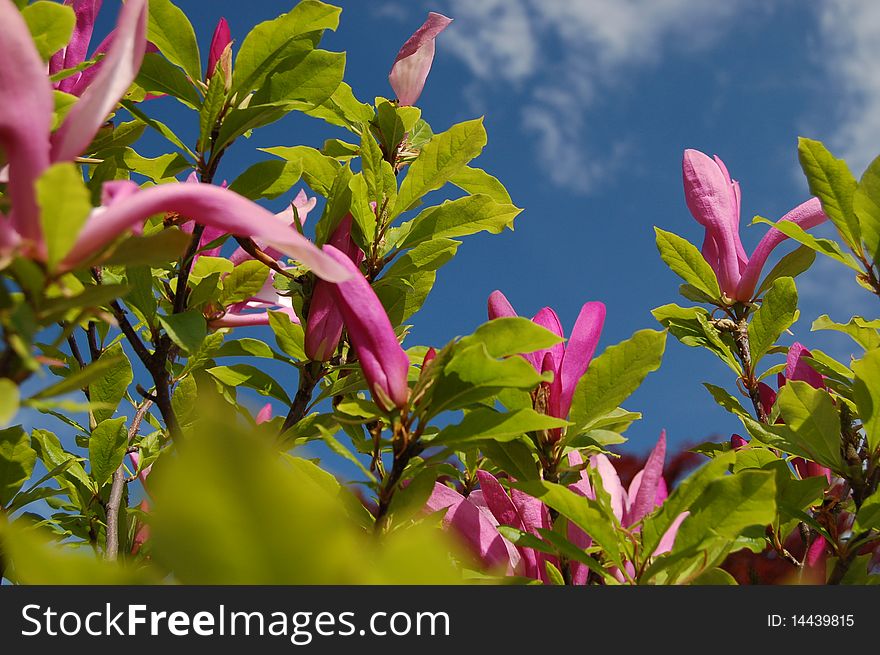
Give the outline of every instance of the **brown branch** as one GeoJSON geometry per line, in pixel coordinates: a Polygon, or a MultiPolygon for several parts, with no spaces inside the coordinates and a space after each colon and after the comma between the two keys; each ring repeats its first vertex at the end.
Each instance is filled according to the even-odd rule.
{"type": "Polygon", "coordinates": [[[322,362],[310,362],[300,367],[298,389],[281,429],[282,434],[299,422],[305,415],[316,386],[325,373],[322,362]]]}
{"type": "MultiPolygon", "coordinates": [[[[104,559],[108,561],[114,561],[118,558],[119,542],[119,530],[121,503],[126,480],[124,463],[121,463],[112,476],[111,490],[106,509],[107,521],[104,559]]],[[[142,420],[153,403],[148,399],[139,405],[128,431],[128,442],[132,441],[139,431],[142,420]]]]}

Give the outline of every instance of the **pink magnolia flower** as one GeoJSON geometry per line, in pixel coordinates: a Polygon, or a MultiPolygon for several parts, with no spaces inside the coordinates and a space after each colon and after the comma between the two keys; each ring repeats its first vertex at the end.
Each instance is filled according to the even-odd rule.
{"type": "MultiPolygon", "coordinates": [[[[610,496],[613,513],[623,527],[631,528],[663,503],[669,495],[663,474],[666,450],[666,434],[664,429],[642,469],[633,478],[628,488],[624,488],[617,472],[610,460],[604,454],[594,455],[589,464],[598,471],[604,491],[610,496]]],[[[685,512],[677,517],[661,539],[651,556],[656,556],[670,551],[680,526],[689,513],[685,512]]],[[[580,481],[569,486],[574,492],[595,500],[595,493],[591,486],[585,468],[580,475],[580,481]]],[[[577,526],[569,525],[569,540],[580,547],[587,548],[592,544],[592,539],[577,526]]],[[[581,563],[571,562],[572,584],[585,584],[589,572],[587,567],[581,563]]],[[[576,467],[584,462],[576,450],[569,453],[569,464],[576,467]]],[[[627,561],[625,565],[630,576],[634,575],[634,567],[627,561]]],[[[618,570],[615,575],[621,582],[625,578],[618,570]]]]}
{"type": "Polygon", "coordinates": [[[277,272],[270,271],[266,281],[258,293],[247,300],[233,304],[225,308],[221,315],[209,318],[208,325],[213,329],[228,327],[228,328],[262,326],[269,325],[269,311],[276,311],[287,315],[291,322],[298,324],[301,322],[293,309],[291,297],[279,293],[274,285],[277,272]]]}
{"type": "Polygon", "coordinates": [[[436,12],[430,12],[426,21],[403,45],[397,55],[389,76],[389,81],[401,106],[414,105],[420,96],[431,68],[435,52],[435,39],[453,20],[436,12]]]}
{"type": "Polygon", "coordinates": [[[273,412],[271,403],[266,403],[258,412],[255,418],[255,423],[258,425],[267,422],[271,420],[273,416],[273,412]]]}
{"type": "Polygon", "coordinates": [[[447,509],[443,522],[444,527],[453,531],[463,539],[465,543],[487,568],[505,571],[505,575],[521,575],[547,582],[546,569],[544,563],[548,558],[557,566],[555,559],[529,548],[517,547],[503,538],[497,528],[502,525],[511,526],[539,537],[538,528],[550,529],[551,524],[548,510],[540,501],[514,489],[508,493],[493,475],[484,471],[477,471],[481,489],[473,491],[466,497],[442,483],[437,482],[426,506],[429,513],[447,509]]]}
{"type": "Polygon", "coordinates": [[[223,56],[225,50],[231,47],[232,40],[229,26],[225,18],[221,17],[217,24],[211,41],[207,69],[206,79],[212,77],[218,64],[223,56]]]}
{"type": "MultiPolygon", "coordinates": [[[[546,413],[557,418],[566,418],[570,410],[575,389],[582,376],[586,373],[600,338],[606,311],[602,302],[589,302],[583,305],[567,343],[560,343],[547,349],[521,355],[540,372],[552,371],[554,378],[548,386],[546,413]]],[[[488,313],[490,320],[502,317],[516,317],[516,313],[502,292],[496,290],[490,296],[488,302],[488,313]]],[[[547,329],[561,337],[565,336],[557,314],[550,307],[544,307],[532,318],[533,322],[547,329]]],[[[561,434],[560,430],[554,430],[557,439],[561,434]]]]}
{"type": "Polygon", "coordinates": [[[374,399],[378,405],[387,411],[403,408],[409,400],[408,374],[409,368],[409,358],[400,345],[390,321],[378,297],[358,267],[347,254],[328,244],[323,251],[347,272],[349,278],[332,286],[333,294],[363,372],[374,399]]]}
{"type": "MultiPolygon", "coordinates": [[[[730,176],[722,160],[716,156],[712,159],[700,151],[689,149],[684,152],[682,167],[686,202],[693,216],[706,230],[702,251],[703,256],[715,272],[723,294],[732,300],[747,302],[752,299],[762,270],[771,252],[788,237],[775,228],[771,228],[761,240],[750,257],[745,254],[739,235],[740,211],[740,186],[730,176]]],[[[827,220],[818,199],[812,198],[787,213],[781,220],[791,221],[804,229],[812,228],[827,220]]]]}
{"type": "MultiPolygon", "coordinates": [[[[86,59],[96,20],[102,4],[102,0],[65,0],[64,4],[72,7],[75,15],[75,25],[69,44],[51,56],[49,63],[49,74],[53,75],[65,69],[73,68],[83,63],[86,59]]],[[[56,89],[79,96],[84,88],[77,84],[85,71],[81,71],[54,84],[56,89]]]]}
{"type": "MultiPolygon", "coordinates": [[[[342,335],[343,327],[343,317],[335,299],[332,283],[319,280],[315,284],[309,308],[304,339],[304,352],[312,361],[328,361],[336,350],[342,335]]],[[[351,237],[353,216],[349,213],[342,220],[332,235],[328,243],[347,255],[357,267],[364,260],[364,254],[351,237]]]]}
{"type": "MultiPolygon", "coordinates": [[[[0,0],[0,88],[17,101],[0,103],[0,143],[8,159],[8,193],[13,205],[9,216],[0,217],[0,257],[15,252],[43,260],[46,256],[34,183],[52,162],[72,161],[85,149],[136,76],[146,47],[146,0],[129,0],[122,8],[112,44],[101,68],[54,134],[50,134],[53,108],[52,89],[25,22],[11,0],[0,0]]],[[[226,232],[259,238],[276,249],[311,266],[317,275],[340,281],[348,276],[345,271],[295,230],[278,221],[271,213],[237,194],[210,185],[168,184],[141,190],[132,181],[105,184],[105,206],[94,209],[60,268],[65,271],[85,262],[126,231],[137,230],[146,218],[161,212],[175,212],[226,232]]]]}

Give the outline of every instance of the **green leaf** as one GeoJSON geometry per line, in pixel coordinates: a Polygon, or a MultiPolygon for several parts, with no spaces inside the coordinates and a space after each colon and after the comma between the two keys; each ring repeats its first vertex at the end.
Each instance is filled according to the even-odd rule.
{"type": "Polygon", "coordinates": [[[196,352],[207,334],[207,325],[204,317],[199,311],[191,310],[186,312],[164,316],[157,316],[160,323],[174,343],[188,353],[196,352]]]}
{"type": "Polygon", "coordinates": [[[132,116],[145,125],[156,131],[172,144],[179,148],[183,152],[189,155],[193,164],[198,159],[191,149],[187,147],[184,143],[167,125],[144,114],[138,107],[136,103],[121,99],[120,103],[132,116]]]}
{"type": "Polygon", "coordinates": [[[755,311],[748,327],[749,343],[752,367],[755,367],[761,359],[775,343],[779,336],[793,324],[797,315],[798,296],[793,278],[788,277],[781,277],[776,280],[764,296],[759,309],[755,311]]]}
{"type": "Polygon", "coordinates": [[[815,251],[808,247],[802,245],[782,258],[764,279],[755,293],[755,296],[761,296],[778,279],[784,277],[789,277],[793,278],[808,270],[815,260],[815,251]]]}
{"type": "Polygon", "coordinates": [[[880,530],[880,490],[865,500],[860,507],[856,517],[856,522],[852,533],[857,534],[862,531],[875,530],[880,530]]]}
{"type": "Polygon", "coordinates": [[[48,1],[39,0],[21,9],[22,17],[27,25],[40,56],[44,61],[48,61],[53,54],[66,46],[70,40],[76,20],[75,15],[71,7],[48,1]]]}
{"type": "Polygon", "coordinates": [[[853,386],[854,397],[865,430],[870,451],[875,452],[880,448],[880,349],[869,350],[861,359],[852,362],[851,367],[855,375],[855,380],[853,386]]]}
{"type": "Polygon", "coordinates": [[[876,262],[880,256],[880,156],[872,161],[862,176],[853,196],[853,209],[858,221],[861,235],[869,262],[876,262]]]}
{"type": "Polygon", "coordinates": [[[461,339],[458,348],[465,348],[479,343],[483,344],[491,357],[502,357],[548,349],[557,344],[562,342],[563,338],[543,327],[523,317],[502,317],[484,323],[472,334],[461,339]]]}
{"type": "Polygon", "coordinates": [[[373,120],[374,112],[371,106],[357,100],[348,84],[341,82],[332,95],[319,106],[305,111],[308,115],[322,119],[331,124],[343,127],[356,132],[360,129],[359,125],[368,124],[373,120]]]}
{"type": "Polygon", "coordinates": [[[726,475],[736,458],[736,454],[732,451],[718,455],[689,476],[677,486],[656,512],[643,519],[641,532],[643,552],[652,553],[656,550],[662,538],[666,533],[680,514],[688,509],[703,496],[710,484],[726,475]]]}
{"type": "Polygon", "coordinates": [[[449,201],[444,201],[441,205],[424,210],[413,219],[392,230],[391,241],[402,239],[396,246],[401,249],[409,248],[429,240],[440,238],[453,238],[485,231],[495,234],[501,233],[506,226],[512,228],[513,219],[523,210],[512,205],[499,204],[487,195],[475,195],[449,201]]]}
{"type": "Polygon", "coordinates": [[[856,272],[861,272],[861,268],[853,256],[848,253],[844,253],[839,244],[832,240],[823,238],[816,238],[792,221],[780,220],[775,223],[763,217],[755,216],[752,224],[761,223],[773,226],[788,237],[799,243],[808,247],[817,252],[825,255],[843,264],[856,272]]]}
{"type": "Polygon", "coordinates": [[[291,321],[289,316],[283,313],[274,311],[269,311],[269,325],[275,335],[276,342],[280,350],[295,360],[303,360],[307,359],[304,352],[304,332],[302,326],[291,321]]]}
{"type": "Polygon", "coordinates": [[[612,562],[619,567],[623,567],[617,531],[595,501],[579,495],[565,487],[551,482],[537,480],[513,483],[511,486],[541,501],[564,516],[592,537],[594,543],[599,545],[612,562]]]}
{"type": "Polygon", "coordinates": [[[204,152],[210,151],[218,153],[224,144],[214,142],[215,138],[219,139],[218,121],[223,110],[226,105],[227,94],[224,75],[212,75],[208,83],[208,87],[203,104],[200,109],[199,122],[199,147],[204,152]]]}
{"type": "Polygon", "coordinates": [[[488,196],[500,204],[513,204],[509,194],[501,182],[496,178],[481,169],[466,166],[450,177],[449,182],[472,195],[482,194],[488,196]]]}
{"type": "Polygon", "coordinates": [[[505,388],[531,389],[544,379],[524,358],[514,357],[499,361],[490,355],[484,343],[477,343],[468,347],[455,349],[454,354],[444,368],[433,390],[429,406],[431,415],[436,415],[442,411],[460,408],[487,397],[493,396],[505,388]]]}
{"type": "Polygon", "coordinates": [[[844,324],[836,323],[826,314],[817,318],[812,324],[811,331],[828,330],[834,330],[848,335],[865,350],[869,350],[880,347],[880,335],[876,326],[860,317],[853,317],[848,323],[844,324]]]}
{"type": "Polygon", "coordinates": [[[199,50],[194,30],[186,14],[169,0],[150,0],[148,13],[147,36],[148,41],[156,45],[162,54],[172,63],[182,68],[192,80],[200,80],[202,75],[199,50]]]}
{"type": "Polygon", "coordinates": [[[436,280],[436,271],[426,270],[414,273],[404,278],[390,278],[385,276],[374,284],[374,290],[382,303],[392,324],[398,325],[407,320],[422,307],[436,280]]]}
{"type": "Polygon", "coordinates": [[[533,480],[538,477],[538,471],[535,460],[529,447],[521,439],[502,443],[492,441],[485,441],[480,444],[480,449],[486,457],[500,468],[512,475],[520,481],[533,480]]]}
{"type": "Polygon", "coordinates": [[[571,410],[571,419],[575,426],[569,431],[573,435],[587,428],[597,420],[616,408],[637,389],[649,372],[658,370],[665,349],[666,333],[661,331],[643,330],[636,333],[629,339],[607,348],[601,355],[594,359],[575,389],[571,410]]]}
{"type": "Polygon", "coordinates": [[[350,211],[353,217],[355,228],[363,238],[359,241],[365,245],[375,242],[377,217],[371,206],[367,183],[363,174],[359,173],[352,177],[349,183],[349,189],[351,196],[351,202],[350,211]]]}
{"type": "Polygon", "coordinates": [[[48,264],[54,268],[71,250],[92,209],[89,192],[83,182],[82,175],[74,163],[65,162],[54,164],[46,169],[36,182],[37,201],[40,207],[40,221],[48,252],[48,264]]]}
{"type": "Polygon", "coordinates": [[[20,426],[0,430],[0,508],[5,507],[19,491],[27,479],[31,476],[36,460],[36,452],[30,447],[30,440],[26,432],[20,426]]]}
{"type": "Polygon", "coordinates": [[[94,409],[93,412],[96,422],[100,423],[113,415],[117,406],[125,396],[127,390],[133,379],[133,373],[131,365],[122,347],[121,342],[117,342],[105,350],[97,360],[108,359],[112,360],[111,366],[107,368],[101,376],[93,380],[89,385],[89,400],[95,403],[105,403],[111,407],[108,409],[94,409]]]}
{"type": "Polygon", "coordinates": [[[270,376],[256,367],[245,364],[237,364],[232,366],[219,366],[207,369],[208,373],[224,384],[231,387],[244,386],[255,390],[263,395],[275,398],[290,406],[291,400],[280,384],[270,376]]]}
{"type": "Polygon", "coordinates": [[[655,227],[656,237],[656,244],[661,257],[673,272],[680,276],[684,281],[712,298],[720,298],[721,294],[716,275],[697,248],[682,237],[655,227]]]}
{"type": "Polygon", "coordinates": [[[158,184],[169,181],[175,181],[174,176],[191,166],[184,156],[179,153],[169,153],[152,158],[144,157],[131,148],[125,148],[113,158],[119,169],[134,172],[145,176],[158,184]]]}
{"type": "Polygon", "coordinates": [[[202,102],[195,88],[181,69],[169,62],[169,60],[155,53],[145,53],[142,65],[134,82],[147,92],[152,93],[167,94],[179,100],[185,105],[197,111],[201,106],[202,102]]]}
{"type": "Polygon", "coordinates": [[[0,378],[0,428],[7,426],[15,417],[18,411],[20,402],[20,394],[18,386],[11,380],[4,378],[0,378]]]}
{"type": "Polygon", "coordinates": [[[280,146],[269,148],[259,149],[293,163],[298,163],[302,171],[302,176],[306,183],[316,192],[325,197],[329,197],[338,172],[342,168],[338,162],[315,149],[307,146],[297,146],[287,147],[280,146]]]}
{"type": "Polygon", "coordinates": [[[668,304],[652,310],[652,316],[683,344],[690,347],[702,347],[706,348],[720,359],[738,375],[741,375],[740,366],[733,352],[733,341],[729,334],[720,332],[709,323],[709,313],[704,307],[690,307],[686,308],[673,304],[668,304]]]}
{"type": "Polygon", "coordinates": [[[424,242],[400,255],[384,273],[381,279],[386,280],[397,278],[407,278],[413,275],[427,271],[435,271],[452,259],[461,243],[455,240],[443,238],[439,238],[424,242]]]}
{"type": "Polygon", "coordinates": [[[389,160],[392,154],[396,156],[400,144],[419,119],[421,114],[420,109],[416,107],[396,105],[384,100],[379,102],[377,98],[377,107],[376,120],[378,128],[378,132],[382,142],[384,151],[389,154],[389,160]]]}
{"type": "Polygon", "coordinates": [[[91,475],[99,488],[107,482],[123,461],[128,445],[128,434],[125,426],[126,418],[120,417],[115,419],[108,419],[98,424],[91,434],[89,440],[89,458],[91,465],[91,475]]]}
{"type": "Polygon", "coordinates": [[[353,176],[350,166],[346,165],[338,169],[330,189],[327,195],[327,202],[315,228],[315,235],[316,244],[321,245],[327,242],[342,218],[351,210],[352,196],[350,185],[353,176]]]}
{"type": "Polygon", "coordinates": [[[479,408],[467,413],[460,423],[444,428],[429,442],[431,446],[441,445],[446,446],[458,446],[472,441],[491,440],[502,442],[513,440],[529,432],[563,428],[569,425],[567,421],[538,413],[532,409],[522,409],[506,413],[501,413],[489,408],[479,408]]]}
{"type": "Polygon", "coordinates": [[[811,194],[819,198],[825,213],[838,230],[845,241],[856,252],[862,252],[859,222],[853,212],[853,197],[857,184],[845,161],[834,157],[821,142],[801,137],[798,141],[798,151],[800,163],[807,180],[811,194]]]}
{"type": "Polygon", "coordinates": [[[457,173],[471,160],[480,154],[487,141],[482,119],[478,119],[455,125],[445,132],[437,135],[425,145],[418,157],[410,166],[399,190],[397,202],[391,215],[392,219],[417,205],[423,195],[431,191],[438,189],[457,173]]]}
{"type": "Polygon", "coordinates": [[[68,475],[83,484],[86,488],[97,491],[93,481],[86,473],[78,457],[64,450],[57,436],[46,430],[34,429],[32,433],[31,445],[36,450],[39,457],[44,464],[51,468],[59,467],[64,472],[63,476],[55,476],[60,481],[67,482],[68,475]]]}
{"type": "Polygon", "coordinates": [[[270,269],[257,260],[246,260],[236,266],[223,280],[223,290],[219,302],[225,306],[244,301],[257,295],[266,283],[269,277],[270,269]]]}
{"type": "Polygon", "coordinates": [[[300,178],[302,174],[302,162],[293,162],[272,160],[257,163],[250,167],[232,182],[229,188],[246,197],[255,200],[262,198],[274,199],[289,192],[291,188],[300,178]]]}
{"type": "Polygon", "coordinates": [[[272,104],[305,111],[314,109],[329,99],[342,80],[345,66],[345,54],[312,49],[310,44],[292,56],[287,56],[275,69],[271,75],[253,97],[252,104],[272,104]]]}
{"type": "Polygon", "coordinates": [[[93,381],[107,374],[109,370],[116,368],[119,364],[116,358],[109,356],[105,358],[101,358],[84,368],[72,373],[59,382],[40,391],[34,395],[32,399],[43,399],[58,396],[87,388],[93,381]]]}
{"type": "Polygon", "coordinates": [[[839,414],[829,393],[823,390],[815,389],[804,381],[790,381],[778,392],[777,403],[786,426],[792,431],[803,449],[810,454],[809,458],[836,471],[840,471],[842,467],[840,451],[841,443],[841,426],[839,414]]]}
{"type": "Polygon", "coordinates": [[[267,77],[278,67],[280,63],[298,47],[310,44],[313,48],[314,42],[311,33],[327,29],[336,30],[341,9],[313,0],[303,0],[290,11],[274,19],[260,23],[251,30],[241,44],[233,66],[233,90],[243,96],[252,90],[261,88],[267,77]]]}
{"type": "Polygon", "coordinates": [[[176,228],[169,228],[147,236],[131,236],[121,242],[106,254],[106,258],[101,260],[102,265],[124,265],[132,267],[151,266],[159,267],[178,260],[184,253],[192,236],[176,228]]]}
{"type": "Polygon", "coordinates": [[[729,412],[741,418],[751,418],[749,413],[743,407],[739,400],[722,388],[708,383],[703,383],[703,386],[709,391],[716,403],[729,412]]]}

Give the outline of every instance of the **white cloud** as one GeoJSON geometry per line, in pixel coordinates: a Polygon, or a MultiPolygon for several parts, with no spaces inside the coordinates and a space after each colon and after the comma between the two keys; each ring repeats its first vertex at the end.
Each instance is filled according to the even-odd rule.
{"type": "Polygon", "coordinates": [[[855,173],[861,172],[880,151],[880,55],[880,3],[875,0],[826,0],[819,15],[822,38],[822,58],[827,64],[828,73],[829,97],[837,97],[840,126],[831,134],[830,144],[846,159],[855,173]]]}
{"type": "Polygon", "coordinates": [[[601,151],[584,136],[601,91],[620,85],[626,72],[657,65],[666,49],[688,50],[706,47],[727,28],[729,17],[753,0],[731,0],[723,3],[698,0],[482,0],[449,0],[450,14],[456,18],[456,29],[448,31],[447,45],[484,84],[507,85],[520,94],[522,125],[535,137],[538,158],[554,183],[586,194],[615,171],[632,145],[632,135],[624,135],[601,151]]]}

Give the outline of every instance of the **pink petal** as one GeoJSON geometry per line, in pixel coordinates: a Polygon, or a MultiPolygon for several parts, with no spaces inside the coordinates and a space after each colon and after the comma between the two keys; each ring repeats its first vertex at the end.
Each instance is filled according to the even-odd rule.
{"type": "Polygon", "coordinates": [[[576,321],[565,349],[561,367],[561,384],[560,417],[565,418],[569,412],[576,386],[587,370],[597,347],[604,323],[606,312],[604,304],[600,302],[588,302],[582,308],[576,321]]]}
{"type": "Polygon", "coordinates": [[[347,254],[328,244],[323,251],[343,267],[349,274],[349,279],[334,285],[337,303],[361,367],[376,402],[386,410],[405,406],[409,398],[408,374],[409,359],[398,341],[390,321],[380,301],[369,283],[347,254]]]}
{"type": "MultiPolygon", "coordinates": [[[[75,67],[85,61],[98,13],[101,7],[102,0],[65,0],[64,4],[73,7],[76,18],[75,26],[69,43],[66,48],[54,54],[50,60],[49,73],[53,74],[61,70],[75,67]]],[[[81,73],[61,80],[57,86],[60,91],[70,93],[81,73]]]]}
{"type": "Polygon", "coordinates": [[[611,497],[611,505],[613,513],[618,520],[623,522],[624,512],[627,505],[627,494],[621,483],[616,470],[607,457],[603,454],[592,456],[591,461],[593,465],[599,473],[604,491],[611,497]]]}
{"type": "MultiPolygon", "coordinates": [[[[773,250],[788,237],[775,228],[771,228],[761,240],[753,252],[744,271],[737,290],[736,299],[746,301],[751,300],[757,286],[758,280],[766,261],[773,250]]],[[[779,220],[786,221],[791,221],[806,231],[828,220],[821,206],[821,202],[816,198],[811,198],[786,214],[779,220]]]]}
{"type": "Polygon", "coordinates": [[[825,389],[824,377],[814,369],[806,362],[801,359],[803,357],[811,357],[810,351],[799,342],[795,342],[790,347],[788,353],[786,366],[784,374],[787,380],[803,381],[806,382],[816,389],[825,389]]]}
{"type": "Polygon", "coordinates": [[[741,435],[733,434],[730,439],[731,449],[738,450],[748,445],[748,443],[741,435]]]}
{"type": "Polygon", "coordinates": [[[260,424],[270,421],[272,418],[273,412],[271,403],[266,403],[260,410],[257,414],[255,418],[255,423],[259,425],[260,424]]]}
{"type": "Polygon", "coordinates": [[[488,316],[490,320],[503,317],[517,317],[518,315],[502,292],[498,290],[491,292],[488,301],[488,316]]]}
{"type": "Polygon", "coordinates": [[[63,123],[52,137],[52,161],[64,161],[73,160],[85,150],[98,130],[134,80],[140,67],[146,47],[146,0],[128,0],[122,8],[113,41],[97,75],[67,115],[63,123]]]}
{"type": "Polygon", "coordinates": [[[427,512],[432,513],[450,507],[457,504],[465,499],[460,493],[448,486],[440,482],[435,482],[433,491],[426,504],[427,512]]]}
{"type": "Polygon", "coordinates": [[[326,254],[321,251],[295,230],[280,223],[272,214],[255,203],[229,190],[205,184],[170,183],[145,189],[92,215],[80,233],[74,246],[63,264],[69,269],[91,257],[127,230],[139,224],[152,215],[165,212],[175,212],[208,226],[220,228],[231,234],[260,238],[290,256],[298,259],[309,266],[318,276],[336,281],[348,278],[349,274],[326,254]]]}
{"type": "MultiPolygon", "coordinates": [[[[592,538],[579,527],[569,522],[567,529],[567,535],[570,542],[579,548],[584,549],[589,548],[592,544],[592,538]]],[[[569,561],[572,585],[585,585],[589,575],[589,567],[579,562],[569,561]]],[[[585,470],[581,470],[578,482],[569,485],[568,488],[579,495],[590,498],[594,498],[589,482],[589,478],[585,470]]],[[[578,466],[584,463],[579,451],[571,451],[568,455],[569,466],[578,466]]]]}
{"type": "Polygon", "coordinates": [[[226,47],[231,43],[231,34],[229,26],[225,18],[221,17],[218,22],[214,31],[210,47],[206,78],[210,78],[213,74],[218,63],[226,47]]]}
{"type": "MultiPolygon", "coordinates": [[[[0,5],[0,87],[3,92],[3,100],[0,104],[0,142],[9,165],[9,180],[8,193],[12,202],[11,227],[34,248],[39,255],[45,254],[34,185],[36,180],[49,165],[49,140],[54,104],[51,85],[46,75],[46,68],[35,47],[26,24],[16,6],[8,0],[1,0],[0,5]]],[[[4,241],[17,241],[7,228],[4,241]]]]}
{"type": "MultiPolygon", "coordinates": [[[[544,365],[545,355],[549,354],[551,357],[551,366],[545,370],[554,371],[554,376],[558,377],[559,370],[565,350],[565,344],[561,342],[548,349],[544,349],[533,352],[531,355],[537,365],[536,368],[541,371],[544,365]]],[[[564,332],[560,321],[555,311],[549,307],[544,307],[532,318],[532,322],[550,331],[560,337],[564,338],[564,332]]]]}
{"type": "MultiPolygon", "coordinates": [[[[336,303],[333,283],[319,281],[315,284],[309,308],[304,339],[304,350],[309,359],[316,361],[328,361],[334,354],[339,344],[344,327],[342,314],[336,303]]],[[[328,243],[347,255],[358,267],[363,260],[364,254],[351,237],[351,230],[353,221],[352,214],[347,214],[332,235],[328,243]]]]}
{"type": "MultiPolygon", "coordinates": [[[[722,292],[734,296],[746,260],[739,235],[738,193],[723,163],[719,158],[712,159],[700,151],[687,149],[684,154],[682,168],[686,202],[694,218],[705,227],[711,239],[707,237],[706,243],[712,243],[708,253],[712,259],[717,261],[715,269],[722,292]]],[[[709,261],[710,265],[716,262],[709,261]]]]}
{"type": "Polygon", "coordinates": [[[763,411],[769,415],[776,400],[777,393],[770,387],[762,382],[758,383],[759,398],[763,411]]]}
{"type": "Polygon", "coordinates": [[[690,513],[686,511],[677,516],[659,541],[658,545],[653,554],[655,556],[671,551],[676,537],[681,524],[690,513]]]}
{"type": "Polygon", "coordinates": [[[395,60],[389,76],[389,81],[397,96],[399,104],[403,106],[415,104],[423,89],[433,61],[435,50],[435,39],[453,20],[436,12],[430,12],[426,21],[402,46],[395,60]]]}
{"type": "Polygon", "coordinates": [[[631,506],[624,521],[628,525],[633,525],[653,510],[656,505],[657,492],[661,482],[666,451],[666,434],[663,430],[641,473],[640,482],[634,490],[631,486],[629,495],[631,506]]]}

